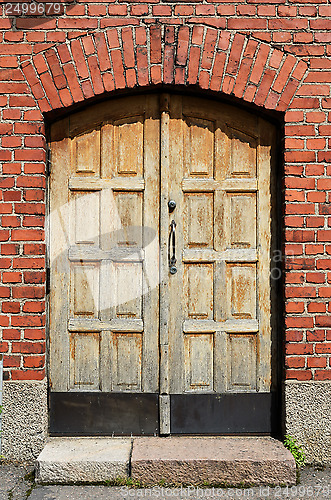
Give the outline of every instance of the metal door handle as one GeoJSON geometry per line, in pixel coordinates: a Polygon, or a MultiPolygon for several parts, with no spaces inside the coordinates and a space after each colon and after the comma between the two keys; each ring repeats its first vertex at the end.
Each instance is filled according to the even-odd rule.
{"type": "Polygon", "coordinates": [[[168,245],[168,258],[169,268],[170,274],[175,274],[177,271],[176,265],[175,246],[175,232],[176,224],[174,220],[172,220],[170,224],[169,244],[168,245]],[[172,256],[171,253],[171,249],[172,251],[172,256]]]}

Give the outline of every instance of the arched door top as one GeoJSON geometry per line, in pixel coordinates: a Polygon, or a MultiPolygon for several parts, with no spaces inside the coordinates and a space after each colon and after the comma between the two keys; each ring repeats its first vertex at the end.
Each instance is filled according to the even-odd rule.
{"type": "Polygon", "coordinates": [[[266,43],[241,33],[235,33],[198,24],[196,25],[174,26],[158,25],[115,28],[86,35],[48,49],[23,62],[22,69],[40,108],[43,113],[69,107],[74,104],[115,90],[146,87],[161,84],[184,85],[231,95],[269,110],[286,111],[308,69],[307,63],[292,55],[279,50],[266,43]]]}

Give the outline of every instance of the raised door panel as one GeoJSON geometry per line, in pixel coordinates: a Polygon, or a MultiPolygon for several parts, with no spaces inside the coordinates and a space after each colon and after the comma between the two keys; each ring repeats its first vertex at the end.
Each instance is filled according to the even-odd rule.
{"type": "Polygon", "coordinates": [[[214,289],[214,267],[212,263],[200,263],[196,264],[191,263],[184,266],[185,285],[185,291],[186,303],[185,305],[186,317],[192,319],[213,319],[214,289]]]}
{"type": "Polygon", "coordinates": [[[257,335],[240,335],[230,334],[228,341],[228,390],[235,392],[240,392],[255,391],[257,387],[257,372],[256,347],[257,335]]]}
{"type": "Polygon", "coordinates": [[[113,334],[113,356],[112,360],[113,368],[113,390],[120,392],[124,391],[137,392],[142,390],[142,348],[143,334],[128,333],[113,334]]]}
{"type": "Polygon", "coordinates": [[[117,175],[122,176],[143,176],[144,164],[144,115],[141,115],[122,120],[114,121],[114,157],[117,175]]]}
{"type": "Polygon", "coordinates": [[[231,177],[241,177],[252,178],[256,177],[257,153],[257,142],[255,138],[242,131],[229,127],[227,128],[231,147],[230,152],[229,173],[231,177]]]}
{"type": "Polygon", "coordinates": [[[194,393],[201,392],[209,392],[213,390],[213,370],[214,366],[213,357],[213,334],[195,335],[186,334],[184,338],[185,364],[185,383],[184,392],[190,392],[194,393]]]}
{"type": "Polygon", "coordinates": [[[93,263],[83,264],[74,262],[71,266],[71,279],[70,296],[71,300],[70,309],[70,316],[83,318],[85,317],[98,319],[100,309],[99,304],[99,279],[100,267],[98,263],[93,263]]]}
{"type": "Polygon", "coordinates": [[[72,159],[71,160],[74,167],[74,171],[78,174],[82,174],[100,176],[100,129],[89,131],[77,136],[72,139],[71,154],[72,159]]]}
{"type": "Polygon", "coordinates": [[[239,192],[235,194],[234,193],[228,194],[229,199],[227,204],[228,214],[230,221],[230,226],[228,246],[234,248],[256,248],[256,193],[247,193],[239,192]]]}
{"type": "Polygon", "coordinates": [[[94,390],[98,390],[100,386],[100,369],[99,365],[100,359],[100,333],[88,332],[83,333],[73,333],[70,337],[70,383],[69,388],[72,390],[83,390],[87,391],[94,390]]]}
{"type": "Polygon", "coordinates": [[[213,178],[214,140],[214,134],[215,122],[210,120],[205,120],[198,117],[188,117],[185,119],[184,132],[184,175],[187,177],[213,178]],[[209,162],[206,162],[206,158],[208,158],[209,162]]]}
{"type": "Polygon", "coordinates": [[[184,222],[185,224],[184,229],[185,233],[184,234],[185,246],[193,248],[200,247],[213,247],[214,225],[214,198],[213,193],[195,192],[193,193],[185,193],[184,198],[184,222]]]}
{"type": "Polygon", "coordinates": [[[256,268],[256,264],[242,263],[232,263],[227,265],[228,276],[227,283],[227,288],[226,292],[227,296],[228,313],[228,319],[256,319],[257,315],[256,304],[257,306],[257,291],[256,268]]]}
{"type": "Polygon", "coordinates": [[[70,214],[69,214],[71,225],[70,235],[72,245],[99,245],[100,231],[100,191],[91,191],[87,190],[78,190],[70,193],[70,214]]]}
{"type": "Polygon", "coordinates": [[[143,319],[143,281],[144,279],[142,262],[130,262],[113,262],[113,272],[111,281],[112,285],[111,296],[111,304],[114,308],[114,317],[123,319],[130,318],[143,319]]]}

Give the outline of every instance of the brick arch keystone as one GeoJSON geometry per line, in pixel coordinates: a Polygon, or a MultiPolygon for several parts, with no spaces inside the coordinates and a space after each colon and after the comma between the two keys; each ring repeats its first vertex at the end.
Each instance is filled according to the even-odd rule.
{"type": "Polygon", "coordinates": [[[92,33],[58,45],[37,54],[22,63],[22,69],[42,112],[47,112],[72,105],[117,89],[126,89],[161,84],[192,85],[198,88],[220,91],[271,110],[286,111],[308,68],[307,64],[293,55],[279,50],[266,43],[240,33],[234,33],[201,25],[169,26],[151,25],[146,27],[125,27],[92,33]]]}

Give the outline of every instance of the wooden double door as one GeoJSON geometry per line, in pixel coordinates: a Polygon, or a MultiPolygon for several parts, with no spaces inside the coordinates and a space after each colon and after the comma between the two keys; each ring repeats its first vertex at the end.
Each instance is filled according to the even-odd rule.
{"type": "Polygon", "coordinates": [[[50,137],[51,165],[49,188],[49,254],[50,276],[49,331],[50,431],[54,434],[102,435],[191,433],[196,434],[267,433],[272,431],[275,330],[272,323],[272,281],[270,276],[273,192],[271,185],[275,138],[274,126],[261,118],[228,104],[183,95],[157,94],[121,98],[96,105],[53,124],[50,137]]]}

